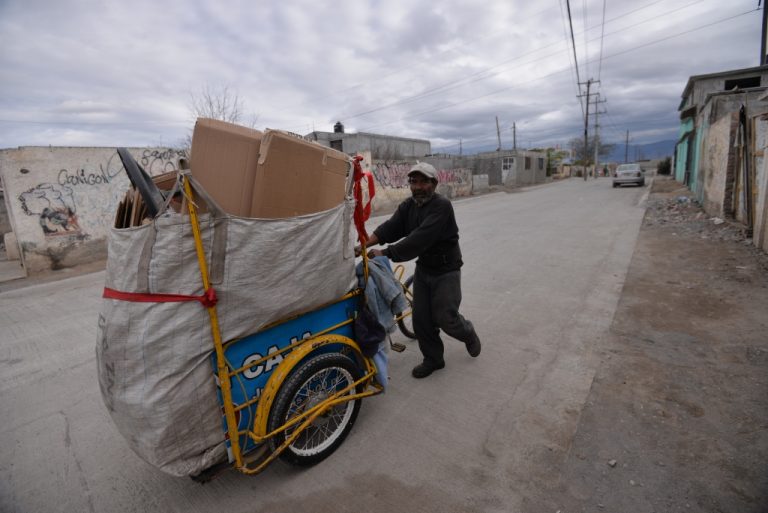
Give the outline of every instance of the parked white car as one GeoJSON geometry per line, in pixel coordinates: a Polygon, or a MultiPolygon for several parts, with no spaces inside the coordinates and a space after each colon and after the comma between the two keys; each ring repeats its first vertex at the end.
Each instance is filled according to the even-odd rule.
{"type": "Polygon", "coordinates": [[[618,166],[614,174],[613,183],[613,187],[615,187],[626,184],[633,184],[643,187],[645,184],[645,180],[644,171],[639,164],[635,163],[630,164],[622,164],[618,166]]]}

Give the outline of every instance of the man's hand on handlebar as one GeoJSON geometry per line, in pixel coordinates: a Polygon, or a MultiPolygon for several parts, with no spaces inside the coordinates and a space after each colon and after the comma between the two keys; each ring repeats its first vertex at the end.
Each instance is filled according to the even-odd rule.
{"type": "Polygon", "coordinates": [[[373,258],[379,256],[384,256],[384,253],[382,249],[370,249],[367,253],[367,254],[369,258],[373,258]]]}
{"type": "MultiPolygon", "coordinates": [[[[369,248],[380,243],[377,235],[374,233],[367,239],[367,247],[369,248]]],[[[368,249],[367,253],[367,257],[372,258],[376,256],[382,256],[384,252],[380,249],[368,249]]],[[[362,249],[360,245],[356,245],[355,248],[355,256],[358,257],[362,254],[362,249]]]]}
{"type": "MultiPolygon", "coordinates": [[[[367,254],[368,258],[373,258],[377,256],[384,256],[383,249],[376,249],[370,248],[372,249],[368,249],[367,254]]],[[[360,245],[356,245],[354,249],[356,258],[362,255],[362,249],[360,245]]]]}

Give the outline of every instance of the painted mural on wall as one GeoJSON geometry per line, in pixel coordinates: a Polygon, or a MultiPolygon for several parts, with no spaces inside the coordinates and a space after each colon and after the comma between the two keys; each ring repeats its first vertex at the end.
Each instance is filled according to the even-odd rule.
{"type": "Polygon", "coordinates": [[[44,236],[49,237],[64,235],[82,235],[77,219],[73,192],[70,187],[47,183],[38,185],[19,195],[22,211],[29,216],[37,216],[44,236]]]}

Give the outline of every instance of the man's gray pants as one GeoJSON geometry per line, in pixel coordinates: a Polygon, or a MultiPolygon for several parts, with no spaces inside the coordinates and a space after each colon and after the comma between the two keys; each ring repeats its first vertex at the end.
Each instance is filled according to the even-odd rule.
{"type": "Polygon", "coordinates": [[[438,366],[444,365],[444,345],[440,335],[440,330],[452,337],[464,343],[472,341],[476,335],[472,324],[463,317],[459,312],[461,300],[461,271],[457,270],[435,275],[424,272],[420,272],[417,268],[414,278],[413,287],[414,300],[412,313],[414,332],[418,340],[420,350],[423,354],[425,363],[438,366]]]}

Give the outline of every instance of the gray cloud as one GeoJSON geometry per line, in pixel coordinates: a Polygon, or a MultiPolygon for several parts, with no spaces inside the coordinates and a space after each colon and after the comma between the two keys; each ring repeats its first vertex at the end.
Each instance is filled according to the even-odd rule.
{"type": "MultiPolygon", "coordinates": [[[[518,145],[564,144],[583,133],[583,121],[563,0],[559,4],[501,0],[482,3],[460,0],[436,3],[423,0],[249,1],[178,0],[89,3],[64,0],[6,0],[0,3],[0,58],[0,146],[43,145],[171,145],[180,142],[193,126],[188,98],[205,86],[228,86],[240,96],[248,114],[258,114],[258,126],[305,132],[330,129],[335,121],[342,120],[347,128],[430,139],[435,148],[485,148],[496,147],[495,116],[499,117],[504,145],[511,145],[512,123],[517,127],[518,145]]],[[[754,0],[720,0],[614,1],[606,3],[606,26],[601,26],[603,1],[589,0],[572,9],[580,79],[600,78],[597,90],[606,101],[601,121],[604,140],[622,140],[628,129],[635,144],[676,137],[680,95],[689,76],[758,65],[760,12],[738,15],[756,8],[754,0]]]]}

